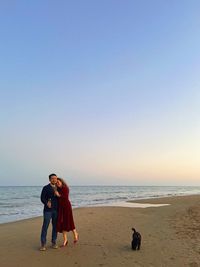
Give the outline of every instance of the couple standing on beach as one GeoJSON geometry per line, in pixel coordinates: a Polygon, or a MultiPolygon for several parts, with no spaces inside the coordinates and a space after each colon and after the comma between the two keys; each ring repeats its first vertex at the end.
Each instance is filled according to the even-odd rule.
{"type": "Polygon", "coordinates": [[[49,179],[50,183],[43,187],[41,194],[41,200],[44,205],[43,218],[43,223],[41,233],[41,245],[40,250],[45,252],[46,248],[46,243],[47,231],[51,220],[52,223],[52,238],[51,240],[52,244],[52,248],[58,249],[58,246],[56,242],[57,238],[57,233],[59,232],[63,234],[63,243],[61,247],[65,247],[68,242],[67,236],[67,232],[72,231],[74,236],[74,243],[78,242],[78,234],[75,227],[73,217],[71,204],[69,200],[69,188],[63,179],[58,178],[56,174],[50,174],[49,179]]]}

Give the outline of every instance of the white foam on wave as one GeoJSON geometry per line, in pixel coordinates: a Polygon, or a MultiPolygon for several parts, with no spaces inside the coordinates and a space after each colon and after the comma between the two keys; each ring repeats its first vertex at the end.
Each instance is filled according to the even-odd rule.
{"type": "Polygon", "coordinates": [[[95,205],[98,206],[115,207],[121,207],[138,208],[142,208],[157,207],[168,206],[171,204],[157,204],[145,203],[129,202],[116,202],[114,203],[109,203],[101,205],[95,205]]]}

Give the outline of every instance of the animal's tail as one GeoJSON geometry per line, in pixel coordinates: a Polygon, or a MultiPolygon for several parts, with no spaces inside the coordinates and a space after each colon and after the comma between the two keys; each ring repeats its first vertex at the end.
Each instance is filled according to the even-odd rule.
{"type": "Polygon", "coordinates": [[[136,232],[135,228],[132,228],[133,232],[136,232]]]}

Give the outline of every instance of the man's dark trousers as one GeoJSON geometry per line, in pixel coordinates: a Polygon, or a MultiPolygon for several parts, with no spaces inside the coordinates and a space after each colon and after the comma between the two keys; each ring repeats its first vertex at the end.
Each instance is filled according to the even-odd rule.
{"type": "Polygon", "coordinates": [[[56,226],[57,222],[57,210],[54,210],[54,209],[50,211],[44,211],[43,214],[43,224],[41,234],[41,244],[44,245],[46,244],[46,241],[47,231],[51,220],[52,222],[52,238],[51,240],[52,244],[56,244],[57,234],[56,226]]]}

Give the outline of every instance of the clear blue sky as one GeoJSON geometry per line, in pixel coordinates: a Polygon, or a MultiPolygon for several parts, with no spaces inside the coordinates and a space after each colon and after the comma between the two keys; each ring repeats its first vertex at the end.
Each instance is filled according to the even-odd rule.
{"type": "Polygon", "coordinates": [[[102,184],[149,185],[200,185],[200,75],[200,15],[200,4],[199,0],[183,1],[149,0],[53,1],[23,1],[5,0],[0,2],[0,110],[1,128],[0,137],[1,185],[40,185],[47,182],[49,173],[54,172],[63,177],[72,185],[102,184]]]}

